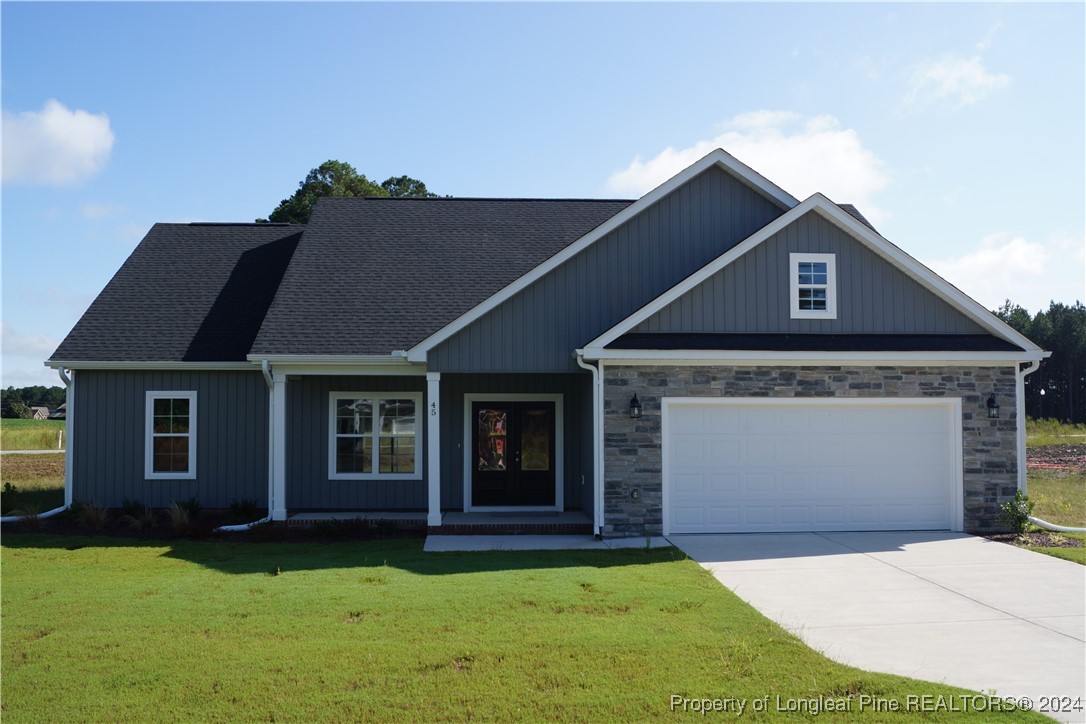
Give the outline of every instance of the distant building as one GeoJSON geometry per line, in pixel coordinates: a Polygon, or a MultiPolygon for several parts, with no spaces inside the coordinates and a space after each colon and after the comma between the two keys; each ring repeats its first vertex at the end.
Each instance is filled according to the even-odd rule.
{"type": "MultiPolygon", "coordinates": [[[[67,407],[67,403],[62,403],[59,407],[55,409],[52,413],[48,415],[48,419],[57,419],[62,420],[66,419],[67,407]]],[[[34,409],[40,409],[38,408],[31,408],[34,409]]]]}
{"type": "Polygon", "coordinates": [[[39,420],[43,420],[48,419],[50,415],[48,407],[42,406],[32,406],[31,408],[32,415],[32,419],[39,420]]]}

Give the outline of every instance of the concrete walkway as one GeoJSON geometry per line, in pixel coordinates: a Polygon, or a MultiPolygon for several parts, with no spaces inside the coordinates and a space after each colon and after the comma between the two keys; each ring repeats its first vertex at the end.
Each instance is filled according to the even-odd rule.
{"type": "MultiPolygon", "coordinates": [[[[952,533],[905,532],[895,533],[756,534],[671,536],[670,540],[751,605],[803,639],[809,646],[842,663],[1005,696],[1030,696],[1036,704],[1044,696],[1086,697],[1086,567],[977,537],[952,533]]],[[[1086,712],[1080,710],[1049,714],[1063,721],[1086,721],[1086,712]]]]}

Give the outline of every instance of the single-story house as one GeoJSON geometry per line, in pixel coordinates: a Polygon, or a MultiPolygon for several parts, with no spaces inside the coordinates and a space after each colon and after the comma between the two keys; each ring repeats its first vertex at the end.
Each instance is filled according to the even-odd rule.
{"type": "Polygon", "coordinates": [[[1048,354],[877,232],[857,210],[816,194],[801,201],[722,150],[716,150],[638,200],[431,198],[324,198],[307,225],[195,223],[155,225],[47,362],[68,384],[69,465],[66,497],[115,506],[128,497],[156,507],[196,496],[204,507],[225,507],[237,499],[266,504],[274,521],[313,511],[416,513],[434,531],[465,515],[573,515],[604,537],[709,532],[932,529],[978,531],[999,528],[999,506],[1024,485],[1023,379],[1048,354]]]}
{"type": "Polygon", "coordinates": [[[63,403],[55,409],[51,414],[48,415],[49,419],[57,419],[62,420],[66,418],[67,404],[63,403]]]}
{"type": "Polygon", "coordinates": [[[44,420],[50,417],[49,407],[45,406],[31,406],[30,408],[31,414],[31,419],[38,420],[44,420]]]}

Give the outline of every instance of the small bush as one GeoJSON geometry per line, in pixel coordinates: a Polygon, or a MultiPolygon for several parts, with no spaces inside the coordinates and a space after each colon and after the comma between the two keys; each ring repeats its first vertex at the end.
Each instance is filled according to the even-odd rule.
{"type": "Polygon", "coordinates": [[[191,526],[191,518],[189,510],[183,503],[174,502],[167,511],[168,516],[172,530],[178,534],[189,533],[191,526]]]}
{"type": "Polygon", "coordinates": [[[1015,495],[1014,500],[1001,504],[1001,519],[1016,533],[1024,533],[1027,529],[1035,503],[1019,489],[1015,495]]]}
{"type": "Polygon", "coordinates": [[[247,499],[240,501],[235,499],[230,502],[230,512],[232,517],[243,522],[247,522],[257,518],[257,505],[255,501],[247,499]]]}
{"type": "Polygon", "coordinates": [[[190,520],[194,520],[198,518],[202,509],[202,507],[196,497],[191,497],[190,499],[183,501],[175,501],[174,505],[179,507],[187,513],[190,520]]]}
{"type": "Polygon", "coordinates": [[[20,492],[17,487],[9,482],[3,484],[2,492],[0,490],[0,508],[6,515],[8,511],[19,508],[20,496],[20,492]]]}
{"type": "Polygon", "coordinates": [[[134,530],[148,531],[157,527],[157,517],[154,510],[143,507],[141,511],[135,508],[133,513],[122,516],[119,522],[134,530]]]}
{"type": "Polygon", "coordinates": [[[76,519],[80,526],[88,530],[95,531],[99,531],[103,529],[108,521],[109,513],[107,508],[96,503],[83,501],[73,504],[72,508],[75,514],[76,519]]]}
{"type": "Polygon", "coordinates": [[[42,512],[40,506],[35,503],[27,502],[15,510],[12,510],[9,515],[20,517],[19,523],[27,529],[36,530],[41,526],[42,521],[39,515],[42,512]]]}
{"type": "Polygon", "coordinates": [[[124,497],[120,511],[123,518],[139,518],[144,516],[148,510],[147,506],[140,500],[130,500],[124,497]]]}

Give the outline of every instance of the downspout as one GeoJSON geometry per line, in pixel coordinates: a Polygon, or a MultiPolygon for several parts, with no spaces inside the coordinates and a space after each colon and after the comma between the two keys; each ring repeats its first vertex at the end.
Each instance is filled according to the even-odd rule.
{"type": "Polygon", "coordinates": [[[593,428],[593,529],[597,538],[602,537],[602,496],[601,492],[603,488],[602,473],[602,381],[599,368],[584,362],[582,354],[578,353],[575,358],[578,366],[592,372],[593,428]]]}
{"type": "MultiPolygon", "coordinates": [[[[1025,409],[1024,378],[1039,369],[1040,361],[1032,361],[1024,370],[1019,366],[1016,377],[1017,418],[1021,423],[1018,438],[1019,489],[1024,494],[1028,493],[1027,482],[1025,432],[1025,409]]],[[[1028,521],[1041,528],[1057,532],[1074,533],[1086,533],[1086,528],[1063,526],[1030,516],[1028,521]]]]}
{"type": "Polygon", "coordinates": [[[272,520],[273,500],[272,470],[274,437],[272,433],[272,422],[274,418],[274,408],[273,381],[268,360],[264,358],[261,362],[261,370],[269,392],[268,425],[268,515],[258,520],[243,524],[221,526],[216,528],[216,532],[241,532],[272,520]]]}
{"type": "Polygon", "coordinates": [[[17,522],[29,517],[40,519],[52,517],[71,508],[73,501],[73,494],[72,477],[73,473],[72,458],[73,449],[71,432],[74,426],[73,408],[74,396],[74,373],[70,378],[63,368],[58,368],[58,374],[66,389],[66,432],[68,439],[65,455],[64,503],[60,507],[32,516],[12,515],[0,517],[0,524],[17,522]]]}

